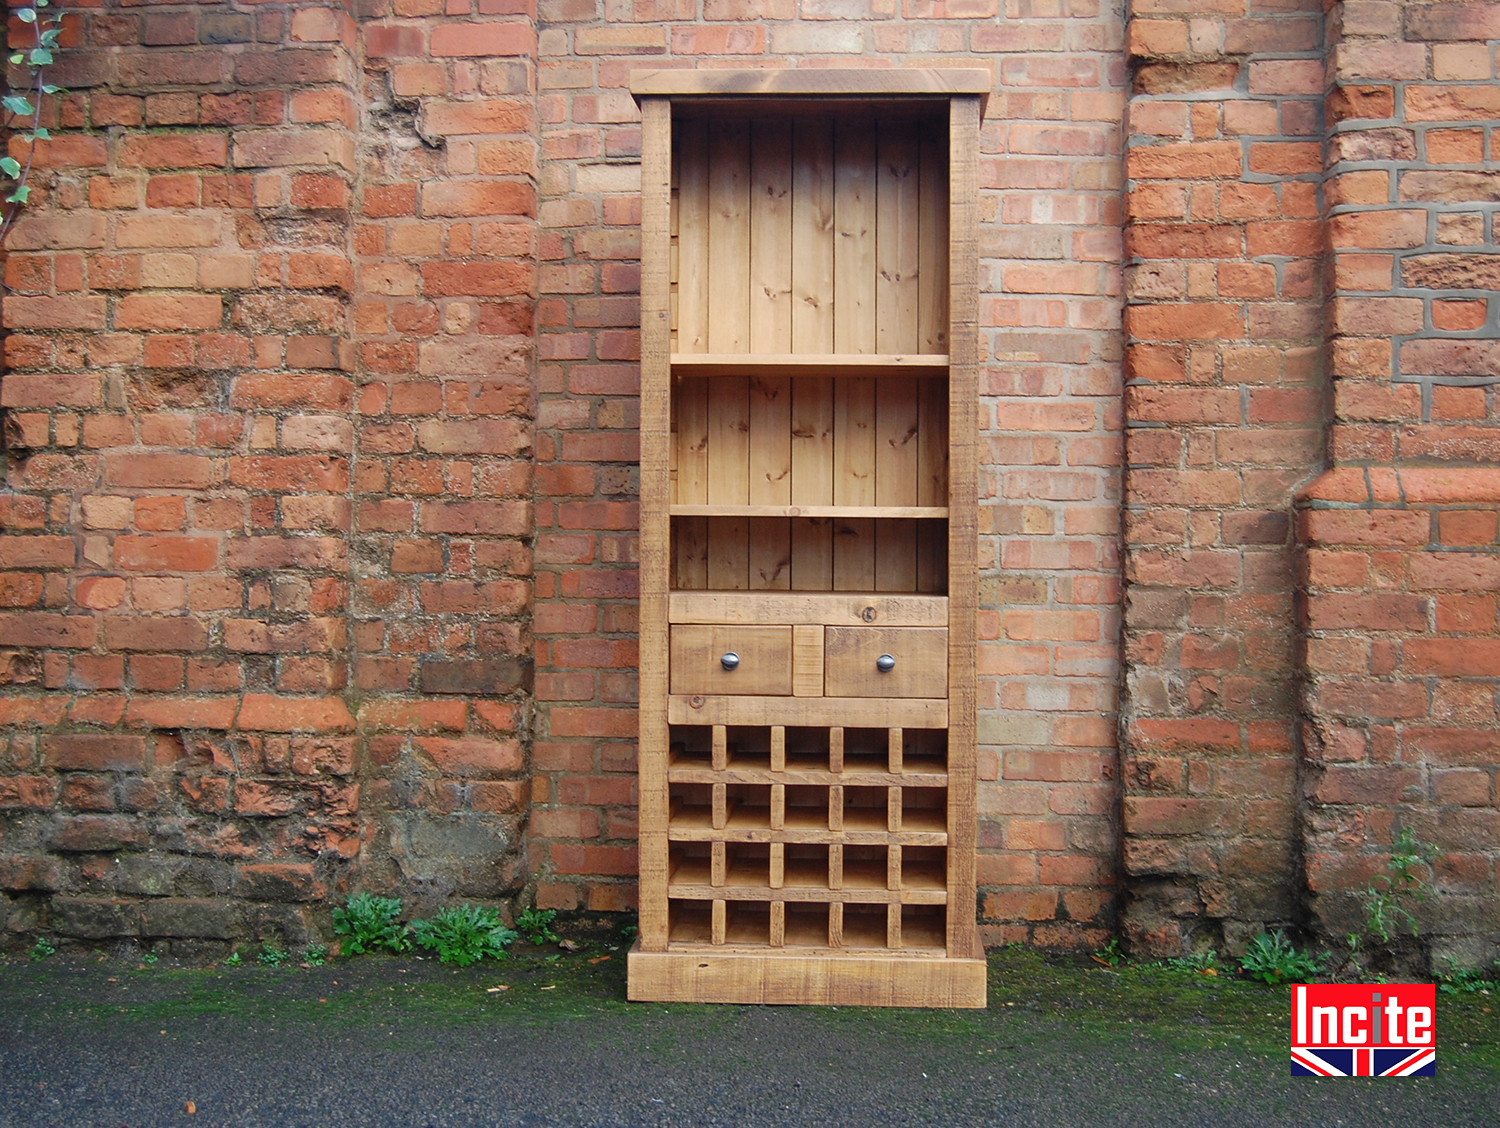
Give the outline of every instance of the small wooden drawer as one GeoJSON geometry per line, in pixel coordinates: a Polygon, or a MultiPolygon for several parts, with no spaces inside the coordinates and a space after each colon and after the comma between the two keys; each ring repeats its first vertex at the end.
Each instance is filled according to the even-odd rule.
{"type": "Polygon", "coordinates": [[[877,628],[828,626],[825,635],[825,691],[828,697],[880,697],[941,698],[947,695],[948,677],[947,632],[946,628],[877,628]],[[880,658],[887,656],[895,662],[888,671],[880,669],[880,658]]]}
{"type": "Polygon", "coordinates": [[[675,625],[670,630],[670,693],[677,694],[791,696],[793,683],[792,640],[794,630],[789,626],[750,627],[742,626],[675,625]],[[732,669],[726,668],[725,655],[733,655],[737,662],[732,669]]]}

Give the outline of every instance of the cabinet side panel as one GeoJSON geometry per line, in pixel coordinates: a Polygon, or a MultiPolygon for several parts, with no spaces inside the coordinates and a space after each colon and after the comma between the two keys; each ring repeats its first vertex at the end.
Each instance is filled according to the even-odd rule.
{"type": "Polygon", "coordinates": [[[833,128],[831,120],[804,118],[793,122],[793,255],[792,352],[826,353],[834,350],[834,243],[833,128]]]}
{"type": "Polygon", "coordinates": [[[752,125],[751,139],[750,254],[750,351],[760,353],[789,353],[792,348],[792,149],[791,124],[786,121],[756,120],[752,125]]]}
{"type": "Polygon", "coordinates": [[[708,155],[705,124],[699,120],[681,123],[677,153],[678,171],[677,200],[677,350],[686,353],[707,352],[708,222],[708,155]]]}
{"type": "Polygon", "coordinates": [[[663,97],[642,101],[642,354],[641,369],[640,688],[639,729],[640,811],[639,843],[641,947],[647,951],[665,951],[668,931],[667,898],[668,747],[667,694],[669,519],[668,515],[670,418],[670,252],[671,104],[663,97]]]}
{"type": "Polygon", "coordinates": [[[979,956],[975,923],[975,840],[976,836],[975,771],[977,729],[976,688],[978,384],[979,363],[978,312],[978,168],[979,98],[959,95],[950,104],[950,236],[949,575],[949,874],[947,936],[948,954],[953,957],[979,956]]]}

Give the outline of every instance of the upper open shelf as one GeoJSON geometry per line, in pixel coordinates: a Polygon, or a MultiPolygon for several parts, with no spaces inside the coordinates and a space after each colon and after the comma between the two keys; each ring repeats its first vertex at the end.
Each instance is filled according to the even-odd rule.
{"type": "Polygon", "coordinates": [[[948,354],[848,354],[826,353],[672,353],[670,362],[676,377],[705,376],[777,376],[800,377],[844,376],[946,376],[949,362],[948,354]]]}

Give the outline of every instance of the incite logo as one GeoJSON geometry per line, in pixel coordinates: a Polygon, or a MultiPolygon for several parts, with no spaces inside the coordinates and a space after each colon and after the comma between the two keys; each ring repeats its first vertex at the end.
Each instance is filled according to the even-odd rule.
{"type": "Polygon", "coordinates": [[[1292,986],[1290,1073],[1295,1076],[1346,1077],[1392,1077],[1435,1076],[1435,986],[1431,984],[1366,984],[1346,985],[1300,984],[1292,986]]]}

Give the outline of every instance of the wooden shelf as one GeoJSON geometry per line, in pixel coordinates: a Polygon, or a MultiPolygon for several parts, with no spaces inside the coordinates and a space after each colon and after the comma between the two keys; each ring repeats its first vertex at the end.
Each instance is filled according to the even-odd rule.
{"type": "Polygon", "coordinates": [[[834,831],[826,830],[826,819],[823,827],[800,827],[792,825],[790,814],[785,829],[771,830],[767,825],[714,828],[707,808],[684,808],[683,817],[674,816],[668,824],[667,839],[672,842],[717,842],[762,844],[776,842],[805,845],[920,846],[942,847],[948,845],[948,834],[934,830],[907,829],[891,833],[883,825],[876,829],[849,829],[834,831]]]}
{"type": "Polygon", "coordinates": [[[946,626],[948,622],[948,598],[940,595],[901,595],[886,593],[847,593],[736,591],[674,591],[669,594],[669,621],[674,624],[733,624],[756,625],[772,623],[797,625],[946,626]]]}
{"type": "Polygon", "coordinates": [[[812,785],[947,787],[947,771],[928,769],[905,770],[900,773],[880,771],[846,769],[841,774],[825,769],[789,768],[782,772],[774,772],[767,768],[731,768],[717,772],[701,762],[690,766],[679,761],[668,768],[668,782],[710,784],[721,783],[812,785]]]}
{"type": "Polygon", "coordinates": [[[938,729],[948,728],[948,700],[919,698],[833,697],[807,698],[713,695],[668,695],[668,723],[674,725],[700,725],[765,726],[771,725],[938,729]]]}
{"type": "Polygon", "coordinates": [[[946,377],[950,358],[945,354],[788,354],[672,353],[670,361],[674,377],[705,376],[819,377],[828,376],[923,376],[946,377]]]}
{"type": "Polygon", "coordinates": [[[881,885],[848,885],[842,890],[830,890],[825,876],[818,880],[793,883],[789,880],[781,888],[772,888],[767,885],[738,885],[728,882],[722,886],[712,886],[705,880],[701,882],[682,881],[675,877],[669,882],[668,893],[671,898],[696,901],[710,901],[715,900],[801,903],[912,904],[941,905],[946,903],[946,892],[923,888],[890,890],[881,885]]]}
{"type": "Polygon", "coordinates": [[[791,518],[944,519],[948,517],[948,507],[901,506],[779,505],[722,505],[672,504],[669,508],[672,517],[791,518]]]}

